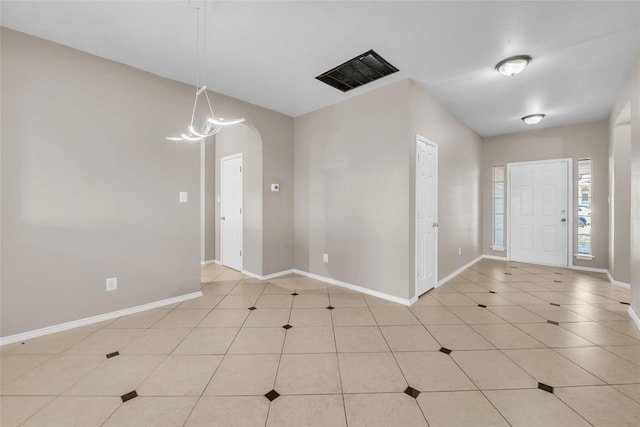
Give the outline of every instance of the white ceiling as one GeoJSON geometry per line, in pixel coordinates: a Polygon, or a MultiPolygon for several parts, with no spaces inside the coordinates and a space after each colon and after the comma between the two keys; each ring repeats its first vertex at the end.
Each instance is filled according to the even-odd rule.
{"type": "MultiPolygon", "coordinates": [[[[640,1],[499,2],[480,1],[462,2],[303,1],[209,2],[207,86],[215,91],[296,117],[404,78],[414,79],[479,134],[486,136],[530,129],[518,119],[525,114],[542,112],[548,115],[539,128],[607,118],[617,92],[640,55],[640,1]],[[401,71],[345,94],[316,80],[315,76],[372,48],[401,71]],[[528,69],[512,79],[498,74],[492,67],[503,58],[524,53],[534,57],[528,69]]],[[[84,1],[1,1],[0,20],[5,27],[28,33],[185,83],[195,84],[195,1],[84,1]]]]}

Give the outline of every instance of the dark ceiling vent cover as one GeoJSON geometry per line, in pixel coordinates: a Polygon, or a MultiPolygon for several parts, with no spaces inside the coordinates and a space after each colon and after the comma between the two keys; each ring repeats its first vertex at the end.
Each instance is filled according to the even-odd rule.
{"type": "Polygon", "coordinates": [[[370,50],[316,77],[319,80],[335,88],[345,92],[366,84],[396,72],[400,71],[392,65],[374,51],[370,50]]]}

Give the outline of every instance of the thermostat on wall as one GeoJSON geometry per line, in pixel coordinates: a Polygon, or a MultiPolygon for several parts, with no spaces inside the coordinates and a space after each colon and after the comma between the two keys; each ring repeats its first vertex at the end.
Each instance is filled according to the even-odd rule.
{"type": "Polygon", "coordinates": [[[280,190],[279,184],[271,184],[271,191],[274,192],[279,192],[279,188],[280,190]]]}

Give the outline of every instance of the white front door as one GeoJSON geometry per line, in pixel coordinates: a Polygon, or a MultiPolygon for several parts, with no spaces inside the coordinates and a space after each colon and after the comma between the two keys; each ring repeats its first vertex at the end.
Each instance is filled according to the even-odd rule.
{"type": "Polygon", "coordinates": [[[221,190],[221,205],[220,209],[221,213],[221,234],[220,238],[221,258],[221,263],[226,266],[241,271],[243,266],[242,259],[243,223],[242,219],[243,199],[242,154],[232,155],[221,159],[221,182],[220,186],[221,190]]]}
{"type": "Polygon", "coordinates": [[[417,137],[416,166],[416,295],[419,296],[435,286],[437,279],[437,222],[438,156],[438,149],[436,144],[421,137],[417,137]]]}
{"type": "Polygon", "coordinates": [[[566,267],[568,263],[569,218],[568,205],[569,160],[558,160],[545,162],[513,164],[509,164],[510,234],[510,259],[514,261],[566,267]]]}

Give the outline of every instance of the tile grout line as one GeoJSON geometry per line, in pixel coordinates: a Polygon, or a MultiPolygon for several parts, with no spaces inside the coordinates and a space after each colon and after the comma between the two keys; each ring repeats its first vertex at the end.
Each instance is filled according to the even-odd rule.
{"type": "MultiPolygon", "coordinates": [[[[212,374],[207,383],[203,388],[201,393],[197,398],[193,406],[186,417],[182,427],[184,427],[193,413],[195,409],[198,405],[202,399],[206,390],[210,384],[218,370],[222,364],[228,352],[236,338],[242,328],[242,326],[240,326],[237,331],[219,362],[215,369],[213,370],[212,374]]],[[[222,301],[225,297],[229,295],[232,290],[241,283],[243,279],[240,279],[228,292],[224,294],[222,298],[214,306],[210,311],[197,325],[192,328],[194,330],[190,333],[186,335],[189,336],[193,333],[204,320],[222,301]]],[[[243,322],[243,325],[249,317],[247,316],[243,322]]],[[[222,273],[215,277],[220,277],[223,273],[222,273]]],[[[172,352],[177,348],[177,345],[172,352]]],[[[213,280],[209,282],[210,284],[213,280]]],[[[183,339],[181,343],[184,341],[183,339]]]]}

